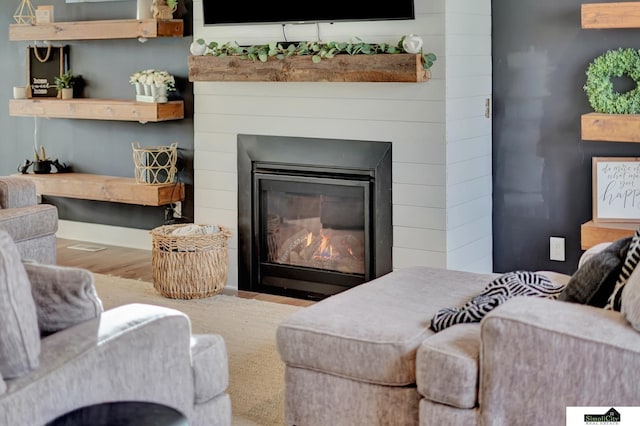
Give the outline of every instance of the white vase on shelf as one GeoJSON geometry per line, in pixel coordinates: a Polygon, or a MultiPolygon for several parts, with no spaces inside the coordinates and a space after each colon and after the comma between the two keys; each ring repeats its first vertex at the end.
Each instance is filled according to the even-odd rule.
{"type": "Polygon", "coordinates": [[[61,98],[64,100],[73,99],[73,88],[62,88],[61,90],[60,88],[61,98]]]}
{"type": "Polygon", "coordinates": [[[152,0],[137,0],[137,14],[136,19],[140,20],[153,18],[152,10],[151,5],[152,7],[152,0]]]}
{"type": "Polygon", "coordinates": [[[151,93],[155,102],[158,103],[165,103],[168,101],[167,92],[167,87],[165,86],[160,86],[152,85],[151,88],[151,93]]]}

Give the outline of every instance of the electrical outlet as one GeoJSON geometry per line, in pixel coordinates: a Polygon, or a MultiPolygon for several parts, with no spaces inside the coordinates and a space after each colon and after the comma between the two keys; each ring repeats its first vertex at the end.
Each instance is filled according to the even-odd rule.
{"type": "Polygon", "coordinates": [[[550,237],[550,260],[557,261],[565,261],[565,238],[561,237],[550,237]]]}
{"type": "Polygon", "coordinates": [[[173,212],[173,218],[181,218],[182,216],[182,202],[178,201],[179,202],[172,203],[171,205],[173,212]]]}
{"type": "Polygon", "coordinates": [[[173,209],[170,205],[166,205],[165,208],[164,215],[165,223],[170,223],[173,217],[173,209]]]}

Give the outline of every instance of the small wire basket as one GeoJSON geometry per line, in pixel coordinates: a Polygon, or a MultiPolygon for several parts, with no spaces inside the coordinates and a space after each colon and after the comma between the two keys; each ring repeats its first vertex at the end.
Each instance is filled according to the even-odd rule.
{"type": "Polygon", "coordinates": [[[135,179],[138,184],[149,184],[156,185],[169,183],[173,183],[175,179],[177,170],[176,166],[177,160],[177,142],[167,146],[141,147],[139,142],[132,142],[133,155],[133,159],[135,167],[135,179]]]}

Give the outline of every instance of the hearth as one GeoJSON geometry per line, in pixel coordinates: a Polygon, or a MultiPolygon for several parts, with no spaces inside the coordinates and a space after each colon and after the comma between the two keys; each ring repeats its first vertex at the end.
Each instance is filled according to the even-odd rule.
{"type": "Polygon", "coordinates": [[[391,176],[391,144],[386,142],[322,139],[251,135],[238,135],[238,175],[239,289],[313,299],[320,299],[360,284],[391,271],[392,267],[391,176]]]}

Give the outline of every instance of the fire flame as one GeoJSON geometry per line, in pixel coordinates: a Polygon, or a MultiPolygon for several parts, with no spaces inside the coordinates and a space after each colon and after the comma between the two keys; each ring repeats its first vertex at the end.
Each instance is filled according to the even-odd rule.
{"type": "Polygon", "coordinates": [[[311,256],[311,258],[318,260],[335,260],[340,258],[343,256],[349,256],[352,258],[357,258],[350,243],[353,238],[340,239],[341,243],[346,243],[342,253],[340,248],[332,243],[332,233],[329,231],[326,235],[322,229],[319,234],[313,234],[313,232],[309,232],[304,238],[306,239],[306,247],[316,248],[311,256]]]}
{"type": "Polygon", "coordinates": [[[330,243],[329,237],[325,235],[321,232],[320,236],[322,237],[321,243],[318,248],[315,252],[313,257],[323,259],[330,259],[334,258],[334,252],[333,247],[330,243]]]}

